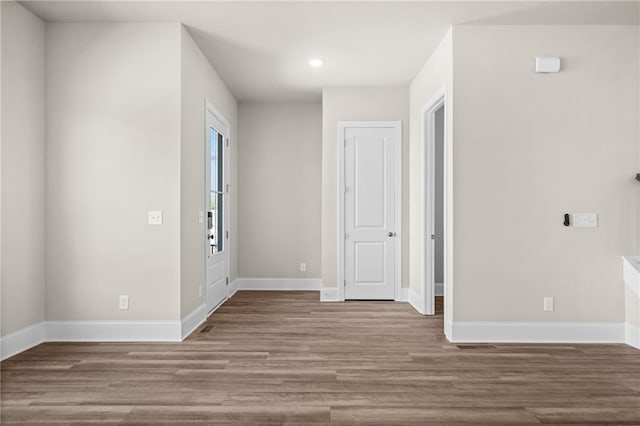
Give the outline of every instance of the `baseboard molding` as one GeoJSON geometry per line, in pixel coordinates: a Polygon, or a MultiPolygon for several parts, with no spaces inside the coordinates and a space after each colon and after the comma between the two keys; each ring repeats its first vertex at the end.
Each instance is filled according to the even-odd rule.
{"type": "Polygon", "coordinates": [[[408,302],[409,300],[409,293],[410,289],[409,288],[401,287],[400,291],[400,295],[397,297],[395,299],[396,302],[408,302]]]}
{"type": "Polygon", "coordinates": [[[413,290],[409,289],[408,294],[408,301],[411,306],[413,306],[416,311],[422,315],[426,315],[426,308],[424,304],[424,298],[413,291],[413,290]]]}
{"type": "Polygon", "coordinates": [[[229,299],[235,295],[237,293],[238,289],[238,280],[236,279],[231,282],[228,287],[228,299],[229,299]]]}
{"type": "Polygon", "coordinates": [[[183,340],[191,334],[195,330],[205,321],[207,317],[207,313],[206,304],[202,304],[189,314],[181,320],[181,339],[183,340]]]}
{"type": "Polygon", "coordinates": [[[178,320],[174,321],[169,320],[165,321],[157,321],[46,321],[46,341],[60,341],[107,342],[132,341],[173,342],[182,340],[182,322],[178,320]]]}
{"type": "Polygon", "coordinates": [[[28,349],[44,342],[45,340],[45,322],[40,322],[8,334],[0,338],[0,357],[2,361],[28,349]]]}
{"type": "Polygon", "coordinates": [[[444,283],[435,283],[435,289],[434,287],[435,296],[444,296],[444,283]]]}
{"type": "Polygon", "coordinates": [[[340,296],[338,287],[326,287],[321,289],[320,294],[320,298],[321,302],[343,302],[344,300],[339,298],[340,296]]]}
{"type": "Polygon", "coordinates": [[[236,280],[238,290],[251,290],[274,291],[320,291],[321,287],[321,279],[291,278],[239,278],[236,280]]]}
{"type": "Polygon", "coordinates": [[[626,344],[640,350],[640,327],[627,323],[625,325],[625,342],[626,344]]]}
{"type": "Polygon", "coordinates": [[[456,343],[625,343],[625,328],[623,323],[577,322],[483,322],[470,322],[452,321],[449,341],[456,343]]]}

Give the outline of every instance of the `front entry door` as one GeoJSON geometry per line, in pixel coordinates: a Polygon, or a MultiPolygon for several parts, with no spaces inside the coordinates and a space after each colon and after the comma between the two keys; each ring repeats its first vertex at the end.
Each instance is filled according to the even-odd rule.
{"type": "Polygon", "coordinates": [[[208,311],[212,310],[226,299],[227,293],[228,275],[227,271],[228,265],[227,259],[228,255],[228,188],[227,184],[228,178],[228,126],[211,109],[207,107],[206,148],[206,192],[205,199],[207,215],[206,219],[206,302],[208,311]]]}
{"type": "Polygon", "coordinates": [[[398,127],[344,127],[344,181],[345,185],[344,202],[344,224],[345,234],[344,249],[345,299],[390,300],[395,299],[396,213],[395,208],[396,144],[400,144],[398,127]]]}

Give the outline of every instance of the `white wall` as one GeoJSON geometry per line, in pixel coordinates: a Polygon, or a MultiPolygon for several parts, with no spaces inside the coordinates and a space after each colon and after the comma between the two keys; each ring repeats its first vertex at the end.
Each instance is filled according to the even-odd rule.
{"type": "Polygon", "coordinates": [[[231,252],[229,278],[233,281],[237,276],[237,260],[238,240],[237,225],[238,118],[238,106],[236,100],[222,80],[206,59],[186,29],[181,27],[181,105],[180,184],[181,276],[181,317],[186,316],[206,301],[198,295],[198,287],[205,284],[204,269],[204,248],[205,224],[199,224],[198,213],[204,211],[205,177],[205,98],[230,122],[231,178],[230,246],[231,252]]]}
{"type": "Polygon", "coordinates": [[[511,321],[624,322],[624,294],[620,255],[638,252],[636,240],[638,183],[631,179],[638,169],[638,29],[631,26],[549,26],[493,27],[470,26],[454,28],[454,120],[455,321],[511,321]],[[564,212],[594,212],[599,214],[599,227],[592,229],[565,228],[562,224],[564,212]],[[563,58],[563,71],[558,74],[543,75],[534,73],[534,60],[537,55],[556,55],[563,58]],[[555,296],[555,312],[542,312],[543,296],[555,296]]]}
{"type": "Polygon", "coordinates": [[[4,335],[44,320],[45,312],[45,247],[44,243],[45,227],[45,178],[44,174],[45,144],[45,23],[16,3],[2,1],[0,5],[1,17],[1,93],[2,112],[1,147],[1,230],[1,281],[2,285],[1,334],[4,335]]]}
{"type": "Polygon", "coordinates": [[[337,287],[337,252],[338,248],[337,231],[337,196],[338,186],[337,177],[338,173],[337,162],[337,129],[338,121],[402,121],[403,143],[403,215],[402,286],[408,288],[409,254],[409,245],[408,241],[409,231],[409,156],[408,144],[409,136],[409,97],[408,88],[327,88],[323,90],[322,147],[322,287],[337,287]]]}
{"type": "Polygon", "coordinates": [[[320,278],[321,268],[320,242],[321,212],[322,124],[322,106],[318,103],[240,103],[239,190],[239,212],[238,221],[239,243],[239,276],[243,278],[320,278]],[[299,263],[306,263],[306,273],[299,270],[299,263]]]}
{"type": "Polygon", "coordinates": [[[425,232],[425,184],[426,180],[424,164],[425,154],[423,136],[423,108],[443,93],[446,97],[445,106],[445,131],[447,148],[445,153],[447,194],[445,196],[446,239],[444,243],[444,249],[449,261],[444,264],[445,296],[445,325],[447,335],[454,308],[453,303],[454,293],[452,253],[453,223],[453,207],[451,193],[453,189],[452,174],[452,153],[454,148],[452,144],[453,100],[452,47],[452,32],[448,31],[423,67],[411,83],[409,92],[410,100],[410,156],[409,160],[410,178],[410,290],[422,304],[417,309],[424,309],[423,283],[425,278],[424,269],[426,256],[425,243],[427,236],[425,232]]]}
{"type": "Polygon", "coordinates": [[[47,320],[163,320],[180,319],[180,24],[66,24],[52,23],[47,25],[47,135],[46,166],[47,320]],[[151,226],[146,223],[149,210],[163,210],[163,226],[151,226]],[[130,296],[130,310],[118,310],[118,296],[124,294],[130,296]]]}

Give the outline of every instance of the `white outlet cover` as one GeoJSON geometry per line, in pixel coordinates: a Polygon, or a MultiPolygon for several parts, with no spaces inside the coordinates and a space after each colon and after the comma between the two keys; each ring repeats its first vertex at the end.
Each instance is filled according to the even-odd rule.
{"type": "Polygon", "coordinates": [[[544,297],[543,302],[543,307],[544,311],[546,311],[550,312],[554,310],[554,301],[553,297],[544,297]]]}
{"type": "Polygon", "coordinates": [[[598,227],[598,215],[595,213],[573,213],[573,227],[598,227]]]}
{"type": "Polygon", "coordinates": [[[161,225],[163,221],[163,216],[162,211],[149,211],[148,214],[148,224],[151,225],[161,225]]]}
{"type": "Polygon", "coordinates": [[[300,271],[302,272],[306,272],[306,263],[300,263],[300,271]]]}
{"type": "Polygon", "coordinates": [[[129,308],[129,299],[127,295],[120,295],[119,298],[119,308],[125,310],[129,308]]]}

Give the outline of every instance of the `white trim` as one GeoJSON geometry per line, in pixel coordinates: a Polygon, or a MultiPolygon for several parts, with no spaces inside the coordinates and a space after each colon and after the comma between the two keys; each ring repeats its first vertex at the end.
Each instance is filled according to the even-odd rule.
{"type": "Polygon", "coordinates": [[[626,344],[640,350],[640,327],[633,325],[629,323],[625,323],[625,342],[626,344]]]}
{"type": "MultiPolygon", "coordinates": [[[[225,275],[228,280],[230,269],[232,223],[231,220],[231,196],[232,192],[231,181],[231,127],[229,121],[213,105],[209,100],[205,98],[205,136],[204,147],[205,175],[210,165],[209,114],[222,125],[218,128],[214,127],[217,132],[227,139],[228,143],[223,143],[224,155],[224,178],[223,187],[225,191],[224,198],[224,205],[223,218],[225,226],[224,233],[230,235],[225,239],[223,252],[226,270],[225,275]]],[[[208,284],[207,273],[208,275],[208,262],[209,240],[205,238],[204,243],[204,281],[203,285],[204,289],[203,293],[205,307],[208,302],[207,294],[208,284]]],[[[203,211],[205,215],[202,230],[203,234],[207,236],[207,219],[208,205],[210,202],[210,188],[206,188],[209,177],[205,176],[204,189],[203,211]]],[[[226,293],[229,294],[229,288],[226,293]]],[[[220,303],[224,303],[225,299],[220,303]]]]}
{"type": "Polygon", "coordinates": [[[26,327],[1,337],[0,340],[0,350],[1,360],[4,360],[12,356],[29,349],[44,342],[46,334],[45,322],[41,322],[26,327]]]}
{"type": "Polygon", "coordinates": [[[236,281],[238,290],[252,290],[275,291],[320,291],[321,287],[321,279],[293,278],[238,278],[236,281]]]}
{"type": "Polygon", "coordinates": [[[419,314],[423,315],[427,315],[426,310],[424,304],[424,298],[410,289],[409,288],[408,297],[408,301],[410,305],[414,307],[419,314]]]}
{"type": "Polygon", "coordinates": [[[423,210],[424,214],[424,231],[423,240],[424,244],[423,275],[423,282],[424,312],[429,315],[435,314],[435,304],[434,299],[436,292],[434,278],[434,241],[431,236],[435,232],[434,213],[435,205],[435,112],[441,107],[445,108],[445,113],[443,161],[443,184],[444,206],[443,219],[444,223],[443,230],[444,248],[443,252],[444,268],[444,281],[447,282],[447,240],[448,236],[447,227],[447,160],[447,121],[446,117],[447,111],[446,88],[443,87],[429,100],[421,110],[422,138],[424,149],[422,173],[422,181],[424,188],[423,210]]]}
{"type": "Polygon", "coordinates": [[[201,325],[206,320],[207,316],[207,311],[206,304],[204,303],[199,306],[193,311],[181,320],[181,337],[183,341],[187,337],[201,325]]]}
{"type": "Polygon", "coordinates": [[[46,341],[120,342],[136,341],[170,342],[182,342],[182,322],[178,320],[156,321],[123,321],[115,320],[113,321],[46,321],[46,341]]]}
{"type": "Polygon", "coordinates": [[[403,239],[402,204],[403,158],[402,154],[403,148],[402,121],[338,121],[337,146],[338,191],[337,198],[338,232],[338,260],[338,300],[344,301],[345,267],[344,263],[345,249],[344,239],[345,231],[344,205],[345,183],[344,150],[345,152],[344,133],[346,128],[353,127],[378,128],[395,128],[398,142],[395,147],[395,192],[394,196],[395,212],[395,222],[394,226],[396,235],[395,240],[395,271],[394,300],[400,301],[402,297],[402,243],[403,239]]]}
{"type": "Polygon", "coordinates": [[[449,337],[452,343],[549,343],[625,343],[625,330],[624,323],[594,322],[490,322],[480,321],[476,322],[454,321],[452,325],[452,333],[449,337]]]}
{"type": "Polygon", "coordinates": [[[228,297],[227,295],[227,300],[234,296],[237,292],[239,290],[238,285],[238,279],[231,281],[227,289],[228,297]]]}
{"type": "Polygon", "coordinates": [[[338,287],[322,287],[320,293],[320,298],[321,302],[343,302],[344,298],[340,299],[340,292],[338,287]]]}
{"type": "Polygon", "coordinates": [[[409,293],[410,289],[405,287],[401,287],[400,290],[400,294],[395,300],[399,302],[408,302],[409,300],[409,293]]]}
{"type": "Polygon", "coordinates": [[[435,283],[434,288],[434,295],[437,296],[444,296],[444,283],[435,283]]]}

